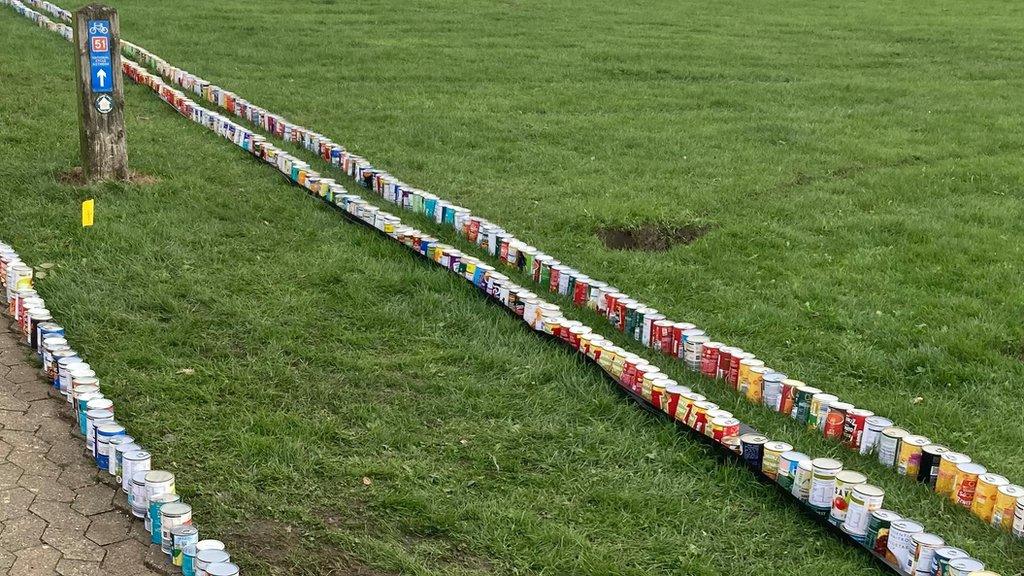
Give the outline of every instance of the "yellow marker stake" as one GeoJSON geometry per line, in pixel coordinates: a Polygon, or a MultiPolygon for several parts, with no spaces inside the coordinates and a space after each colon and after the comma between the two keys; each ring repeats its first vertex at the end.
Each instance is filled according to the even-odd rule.
{"type": "Polygon", "coordinates": [[[91,227],[94,223],[94,199],[88,199],[82,203],[82,227],[91,227]]]}

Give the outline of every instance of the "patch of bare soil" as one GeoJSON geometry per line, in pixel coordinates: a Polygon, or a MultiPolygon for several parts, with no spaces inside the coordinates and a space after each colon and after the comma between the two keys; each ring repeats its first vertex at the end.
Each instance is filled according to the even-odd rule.
{"type": "Polygon", "coordinates": [[[635,227],[624,228],[608,227],[599,228],[596,232],[606,247],[615,250],[664,251],[676,245],[688,245],[705,235],[712,227],[708,224],[695,224],[679,226],[670,226],[648,224],[635,227]]]}

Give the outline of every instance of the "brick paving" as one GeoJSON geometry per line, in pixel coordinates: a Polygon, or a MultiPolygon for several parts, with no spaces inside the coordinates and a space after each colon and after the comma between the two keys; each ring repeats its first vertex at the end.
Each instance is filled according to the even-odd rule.
{"type": "Polygon", "coordinates": [[[164,557],[156,546],[149,546],[149,538],[140,521],[131,518],[125,497],[109,475],[98,470],[85,452],[84,442],[74,426],[67,402],[58,395],[53,396],[28,348],[18,343],[13,333],[0,329],[0,572],[20,576],[54,575],[71,576],[156,576],[167,573],[164,557]]]}

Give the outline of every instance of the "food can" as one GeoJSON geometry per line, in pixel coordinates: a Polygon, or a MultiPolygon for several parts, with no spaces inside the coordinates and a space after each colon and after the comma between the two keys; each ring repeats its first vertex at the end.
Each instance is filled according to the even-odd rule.
{"type": "Polygon", "coordinates": [[[948,576],[950,572],[949,563],[953,560],[963,558],[969,558],[969,555],[964,551],[958,548],[950,547],[941,547],[935,551],[932,560],[932,565],[929,574],[933,576],[948,576]]]}
{"type": "Polygon", "coordinates": [[[115,423],[108,423],[97,426],[95,434],[96,444],[96,464],[98,469],[106,471],[110,468],[111,452],[110,441],[115,438],[126,436],[126,431],[124,427],[115,423]]]}
{"type": "MultiPolygon", "coordinates": [[[[94,400],[105,399],[104,395],[100,392],[98,386],[82,386],[74,391],[75,397],[74,407],[75,409],[74,419],[77,425],[79,431],[84,437],[86,430],[86,414],[89,410],[88,403],[94,400]]],[[[108,409],[108,407],[97,407],[93,409],[108,409]]],[[[114,403],[110,401],[110,408],[114,403]]]]}
{"type": "Polygon", "coordinates": [[[131,507],[132,513],[136,518],[145,519],[147,516],[149,503],[147,499],[145,477],[148,471],[144,470],[135,471],[131,476],[131,480],[129,498],[129,503],[131,507]]]}
{"type": "Polygon", "coordinates": [[[991,522],[999,488],[1010,485],[1009,480],[1001,475],[990,473],[986,473],[979,476],[974,498],[971,507],[972,514],[987,523],[991,522]]]}
{"type": "Polygon", "coordinates": [[[866,483],[866,476],[858,472],[850,470],[842,470],[836,476],[835,492],[829,514],[829,522],[836,526],[840,526],[844,524],[850,504],[853,490],[858,486],[866,483]]]}
{"type": "Polygon", "coordinates": [[[800,461],[810,461],[810,457],[805,454],[794,451],[789,451],[781,454],[779,460],[776,476],[777,483],[785,489],[792,491],[795,477],[800,461]]]}
{"type": "Polygon", "coordinates": [[[782,381],[781,384],[779,407],[778,411],[783,415],[791,416],[795,405],[795,400],[796,390],[806,385],[801,381],[789,378],[782,381]]]}
{"type": "Polygon", "coordinates": [[[86,414],[87,422],[86,445],[86,450],[94,460],[96,457],[96,427],[103,424],[114,422],[114,415],[112,410],[89,410],[86,414]]]}
{"type": "Polygon", "coordinates": [[[671,384],[666,387],[666,397],[667,401],[666,406],[666,412],[671,418],[675,419],[682,394],[692,391],[687,387],[676,384],[671,384]]]}
{"type": "Polygon", "coordinates": [[[791,492],[794,497],[803,502],[807,502],[809,498],[812,484],[813,474],[813,468],[812,461],[809,457],[798,461],[796,471],[793,477],[793,484],[791,492]]]}
{"type": "Polygon", "coordinates": [[[875,553],[884,557],[887,553],[888,547],[888,539],[892,523],[901,520],[902,516],[894,512],[883,509],[879,509],[872,512],[869,519],[867,531],[865,539],[865,545],[875,553]]]}
{"type": "Polygon", "coordinates": [[[917,478],[920,468],[923,448],[932,442],[924,436],[912,435],[908,435],[901,440],[900,444],[896,467],[898,474],[917,478]]]}
{"type": "Polygon", "coordinates": [[[747,392],[750,386],[751,376],[751,369],[765,366],[763,361],[752,356],[740,360],[735,388],[739,394],[747,396],[747,392]]]}
{"type": "Polygon", "coordinates": [[[180,501],[180,496],[172,493],[154,494],[148,498],[148,503],[146,517],[144,523],[146,530],[150,532],[150,541],[154,544],[161,545],[161,509],[166,505],[180,501]]]}
{"type": "Polygon", "coordinates": [[[883,430],[878,441],[878,459],[881,464],[891,468],[895,467],[900,445],[902,439],[910,435],[909,431],[896,427],[891,426],[883,430]]]}
{"type": "Polygon", "coordinates": [[[822,431],[825,438],[837,440],[842,440],[844,435],[846,423],[847,414],[855,408],[851,404],[838,401],[833,401],[828,404],[826,411],[825,422],[822,431]]]}
{"type": "Polygon", "coordinates": [[[971,458],[964,454],[952,452],[944,452],[941,457],[935,485],[935,493],[942,495],[950,495],[952,491],[955,479],[957,466],[961,464],[971,462],[971,458]]]}
{"type": "Polygon", "coordinates": [[[742,458],[751,466],[758,470],[761,470],[765,444],[769,441],[767,437],[756,434],[743,434],[740,438],[742,458]]]}
{"type": "Polygon", "coordinates": [[[701,354],[701,364],[700,371],[703,376],[711,378],[716,378],[720,357],[720,351],[724,344],[717,342],[708,342],[702,347],[701,354]]]}
{"type": "Polygon", "coordinates": [[[684,360],[687,368],[694,372],[699,371],[700,365],[700,361],[703,345],[710,341],[709,337],[702,335],[695,335],[687,338],[683,346],[685,351],[684,360]]]}
{"type": "Polygon", "coordinates": [[[69,366],[74,365],[83,364],[82,359],[75,354],[61,354],[58,358],[55,354],[56,359],[54,387],[60,390],[62,394],[67,394],[67,391],[70,386],[70,377],[68,373],[69,366]]]}
{"type": "Polygon", "coordinates": [[[195,545],[186,547],[183,552],[182,571],[185,576],[196,576],[195,556],[198,552],[204,550],[224,550],[225,546],[222,541],[210,539],[207,539],[198,541],[195,545]]]}
{"type": "Polygon", "coordinates": [[[759,404],[763,402],[763,385],[765,376],[772,372],[770,368],[762,366],[754,366],[749,369],[748,374],[748,378],[746,390],[746,399],[752,403],[759,404]]]}
{"type": "Polygon", "coordinates": [[[776,412],[780,411],[782,395],[782,382],[789,378],[785,374],[777,372],[769,372],[762,377],[762,402],[764,406],[776,412]]]}
{"type": "Polygon", "coordinates": [[[984,565],[980,560],[968,557],[966,558],[959,558],[951,560],[948,564],[948,570],[946,573],[950,576],[969,576],[974,572],[984,570],[984,565]]]}
{"type": "MultiPolygon", "coordinates": [[[[124,454],[141,450],[141,446],[135,443],[133,439],[131,441],[125,442],[116,442],[114,445],[114,463],[115,461],[114,471],[115,481],[121,486],[123,486],[124,466],[123,460],[124,454]]],[[[125,436],[117,440],[131,439],[131,436],[125,436]]]]}
{"type": "Polygon", "coordinates": [[[735,390],[738,388],[738,383],[741,364],[744,360],[755,358],[754,354],[741,351],[732,354],[728,373],[725,377],[726,382],[735,390]]]}
{"type": "Polygon", "coordinates": [[[1024,497],[1024,488],[1018,485],[1008,484],[998,488],[992,515],[990,525],[1008,532],[1012,529],[1014,512],[1017,500],[1024,497]]]}
{"type": "Polygon", "coordinates": [[[966,508],[970,508],[973,503],[978,483],[979,477],[987,472],[985,467],[972,462],[967,462],[957,466],[957,470],[953,483],[953,488],[950,495],[950,500],[954,503],[966,508]]]}
{"type": "Polygon", "coordinates": [[[730,369],[732,363],[732,359],[735,354],[739,354],[743,352],[743,350],[737,347],[729,346],[725,346],[720,350],[718,370],[716,377],[718,379],[727,379],[730,369]]]}
{"type": "Polygon", "coordinates": [[[810,406],[808,413],[807,426],[808,430],[818,430],[820,433],[824,431],[828,409],[830,404],[839,400],[837,396],[822,392],[812,396],[810,406]]]}
{"type": "Polygon", "coordinates": [[[691,391],[680,395],[681,406],[677,408],[677,414],[676,419],[688,425],[691,420],[691,415],[694,411],[695,403],[705,401],[705,396],[691,391]]]}
{"type": "Polygon", "coordinates": [[[227,562],[210,564],[205,568],[206,576],[238,576],[240,572],[239,567],[233,563],[227,562]]]}
{"type": "Polygon", "coordinates": [[[913,539],[916,534],[924,533],[923,525],[908,519],[892,521],[890,528],[886,553],[886,559],[897,565],[904,574],[913,574],[913,560],[916,547],[913,539]]]}
{"type": "Polygon", "coordinates": [[[171,531],[172,543],[172,551],[171,556],[173,565],[183,567],[184,561],[184,550],[188,547],[193,546],[199,542],[199,531],[194,525],[182,525],[174,527],[171,531]]]}
{"type": "Polygon", "coordinates": [[[151,454],[147,451],[141,449],[133,452],[125,451],[122,460],[122,491],[129,495],[130,500],[134,497],[133,486],[135,482],[136,474],[142,473],[140,477],[144,492],[145,480],[145,473],[149,471],[151,467],[151,454]]]}
{"type": "Polygon", "coordinates": [[[942,454],[950,451],[946,447],[936,444],[930,444],[922,448],[921,460],[917,477],[918,481],[934,487],[936,482],[942,454]]]}
{"type": "Polygon", "coordinates": [[[176,494],[174,479],[174,474],[170,472],[159,470],[149,470],[143,477],[145,485],[145,496],[147,504],[156,496],[164,494],[176,494]]]}
{"type": "Polygon", "coordinates": [[[1014,511],[1013,522],[1011,532],[1014,536],[1020,538],[1024,537],[1024,496],[1017,499],[1014,511]]]}
{"type": "Polygon", "coordinates": [[[795,392],[794,407],[791,413],[792,418],[798,422],[804,424],[808,421],[812,399],[815,394],[821,393],[821,390],[814,387],[805,385],[797,388],[795,392]]]}
{"type": "Polygon", "coordinates": [[[944,540],[940,537],[931,533],[922,532],[914,535],[912,539],[914,547],[914,551],[912,559],[912,574],[915,576],[931,576],[934,557],[936,551],[945,546],[944,540]]]}
{"type": "Polygon", "coordinates": [[[764,474],[773,480],[778,480],[780,460],[783,453],[793,452],[793,445],[779,441],[770,441],[765,444],[763,450],[761,470],[764,474]]]}
{"type": "Polygon", "coordinates": [[[60,390],[60,371],[61,363],[65,364],[70,363],[81,362],[75,351],[69,348],[52,351],[51,360],[47,376],[51,381],[53,386],[56,390],[60,390]]]}
{"type": "Polygon", "coordinates": [[[658,320],[653,323],[651,337],[650,336],[651,347],[655,350],[671,355],[672,351],[672,327],[674,323],[669,320],[658,320]]]}
{"type": "Polygon", "coordinates": [[[166,504],[159,509],[159,530],[161,549],[166,555],[173,556],[173,548],[174,540],[172,532],[174,528],[191,525],[192,521],[192,507],[179,501],[166,504]]]}
{"type": "Polygon", "coordinates": [[[196,576],[208,576],[206,570],[211,564],[226,563],[230,561],[230,556],[224,549],[204,549],[202,550],[197,550],[194,561],[195,570],[196,576]]]}
{"type": "Polygon", "coordinates": [[[811,485],[808,502],[813,511],[820,515],[827,515],[831,510],[835,495],[837,474],[843,469],[840,461],[829,458],[816,458],[811,462],[812,468],[812,474],[811,485]]]}
{"type": "Polygon", "coordinates": [[[843,525],[846,532],[856,537],[866,537],[872,513],[881,509],[884,498],[884,490],[876,486],[862,483],[853,486],[849,494],[843,525]]]}
{"type": "Polygon", "coordinates": [[[847,411],[843,429],[843,436],[842,440],[845,445],[850,448],[859,451],[865,430],[868,418],[875,415],[872,411],[862,409],[854,408],[847,411]]]}
{"type": "Polygon", "coordinates": [[[709,411],[717,409],[718,405],[708,401],[702,401],[694,404],[688,425],[696,431],[703,434],[707,423],[708,423],[707,414],[709,411]]]}
{"type": "Polygon", "coordinates": [[[720,417],[712,419],[712,438],[716,441],[722,443],[725,438],[739,436],[740,421],[731,417],[720,417]]]}
{"type": "MultiPolygon", "coordinates": [[[[677,358],[686,359],[688,347],[685,345],[693,338],[701,337],[701,344],[711,341],[703,338],[707,336],[704,330],[697,328],[694,324],[685,322],[675,322],[672,327],[670,348],[672,356],[677,358]]],[[[701,357],[699,349],[695,355],[694,360],[699,361],[701,357]]],[[[691,366],[691,370],[699,371],[699,366],[695,368],[691,366]]],[[[688,349],[692,352],[695,349],[692,346],[688,349]]]]}

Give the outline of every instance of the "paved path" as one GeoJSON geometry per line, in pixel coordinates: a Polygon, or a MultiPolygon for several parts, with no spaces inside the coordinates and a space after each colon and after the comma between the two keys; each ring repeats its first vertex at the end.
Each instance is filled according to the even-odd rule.
{"type": "Polygon", "coordinates": [[[113,484],[102,477],[84,451],[84,441],[74,435],[66,401],[51,397],[37,364],[29,359],[30,350],[17,342],[5,319],[0,334],[0,528],[0,572],[18,576],[54,575],[71,576],[158,576],[144,563],[162,560],[156,548],[148,546],[148,536],[140,521],[133,521],[125,511],[126,501],[113,484]]]}

